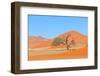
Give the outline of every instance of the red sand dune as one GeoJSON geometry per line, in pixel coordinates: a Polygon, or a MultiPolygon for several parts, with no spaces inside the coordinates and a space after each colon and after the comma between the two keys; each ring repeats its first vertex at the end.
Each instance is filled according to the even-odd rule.
{"type": "Polygon", "coordinates": [[[36,47],[41,47],[43,45],[43,47],[45,46],[43,44],[45,44],[47,43],[47,46],[49,44],[49,40],[40,36],[36,37],[37,36],[30,36],[28,42],[29,40],[29,48],[36,48],[34,47],[38,48],[36,47]],[[41,45],[41,46],[40,46],[40,45],[41,45]]]}
{"type": "Polygon", "coordinates": [[[81,34],[81,33],[74,31],[71,31],[67,32],[61,35],[58,36],[61,38],[66,38],[67,35],[70,35],[70,40],[72,40],[72,39],[77,43],[83,43],[87,44],[87,36],[81,34]]]}
{"type": "MultiPolygon", "coordinates": [[[[52,45],[53,39],[51,40],[52,39],[48,39],[38,36],[40,37],[38,37],[32,36],[34,37],[29,37],[29,48],[38,48],[45,47],[52,46],[51,43],[52,45]]],[[[70,35],[72,36],[70,36],[70,40],[75,39],[73,40],[77,43],[87,44],[87,36],[85,36],[79,33],[80,32],[73,31],[69,31],[71,32],[67,32],[63,34],[58,36],[59,37],[65,39],[67,35],[71,34],[70,35]]],[[[61,45],[56,47],[63,47],[64,45],[63,46],[61,45]]],[[[53,48],[54,48],[55,47],[53,47],[53,48]]]]}
{"type": "Polygon", "coordinates": [[[49,41],[40,41],[39,43],[33,44],[32,43],[31,48],[38,48],[47,47],[51,45],[52,44],[52,40],[47,40],[49,41]]]}

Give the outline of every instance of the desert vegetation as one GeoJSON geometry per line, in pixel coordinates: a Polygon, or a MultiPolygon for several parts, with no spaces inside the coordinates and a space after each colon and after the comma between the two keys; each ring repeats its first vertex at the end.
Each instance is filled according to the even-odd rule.
{"type": "Polygon", "coordinates": [[[52,44],[52,46],[59,46],[61,44],[66,45],[64,46],[68,49],[66,50],[71,50],[69,49],[75,45],[75,43],[74,39],[70,41],[71,34],[70,34],[66,35],[67,36],[63,39],[64,38],[58,38],[60,37],[55,38],[52,44]]]}

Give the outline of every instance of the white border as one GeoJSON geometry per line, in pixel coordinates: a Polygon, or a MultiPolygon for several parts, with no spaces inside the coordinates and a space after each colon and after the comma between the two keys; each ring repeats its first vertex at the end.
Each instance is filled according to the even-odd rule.
{"type": "Polygon", "coordinates": [[[85,10],[64,9],[43,8],[33,7],[21,7],[20,12],[21,16],[20,14],[20,20],[21,18],[20,22],[21,26],[20,24],[20,45],[21,43],[20,48],[21,46],[20,51],[20,65],[21,63],[20,68],[21,70],[30,69],[35,69],[50,68],[66,67],[67,67],[83,66],[94,65],[94,11],[87,11],[89,10],[85,11],[87,10],[83,11],[85,10]],[[86,59],[76,59],[60,60],[56,60],[40,61],[28,61],[28,42],[27,44],[28,40],[28,24],[27,26],[28,22],[28,14],[46,15],[56,15],[60,16],[58,15],[63,16],[75,16],[88,17],[88,29],[89,27],[88,32],[88,58],[86,59]]]}

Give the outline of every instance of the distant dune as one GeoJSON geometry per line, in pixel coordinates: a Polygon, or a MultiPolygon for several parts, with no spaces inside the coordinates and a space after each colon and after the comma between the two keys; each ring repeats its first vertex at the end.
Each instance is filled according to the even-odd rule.
{"type": "MultiPolygon", "coordinates": [[[[28,42],[29,40],[29,48],[40,47],[38,46],[42,47],[40,45],[43,43],[47,44],[46,43],[48,44],[48,39],[45,38],[40,36],[30,36],[28,42]]],[[[44,47],[44,46],[43,45],[43,47],[44,47]]]]}

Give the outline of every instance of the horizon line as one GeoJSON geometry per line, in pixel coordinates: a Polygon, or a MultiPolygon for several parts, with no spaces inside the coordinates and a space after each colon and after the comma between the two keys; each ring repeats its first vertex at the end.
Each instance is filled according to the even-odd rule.
{"type": "Polygon", "coordinates": [[[88,36],[87,35],[77,31],[73,30],[69,31],[68,31],[58,35],[58,36],[52,38],[44,37],[46,36],[36,35],[30,35],[32,36],[29,35],[27,36],[32,37],[34,36],[35,37],[40,37],[48,39],[52,39],[58,37],[60,35],[64,34],[65,33],[72,32],[76,32],[84,36],[88,36]]]}

